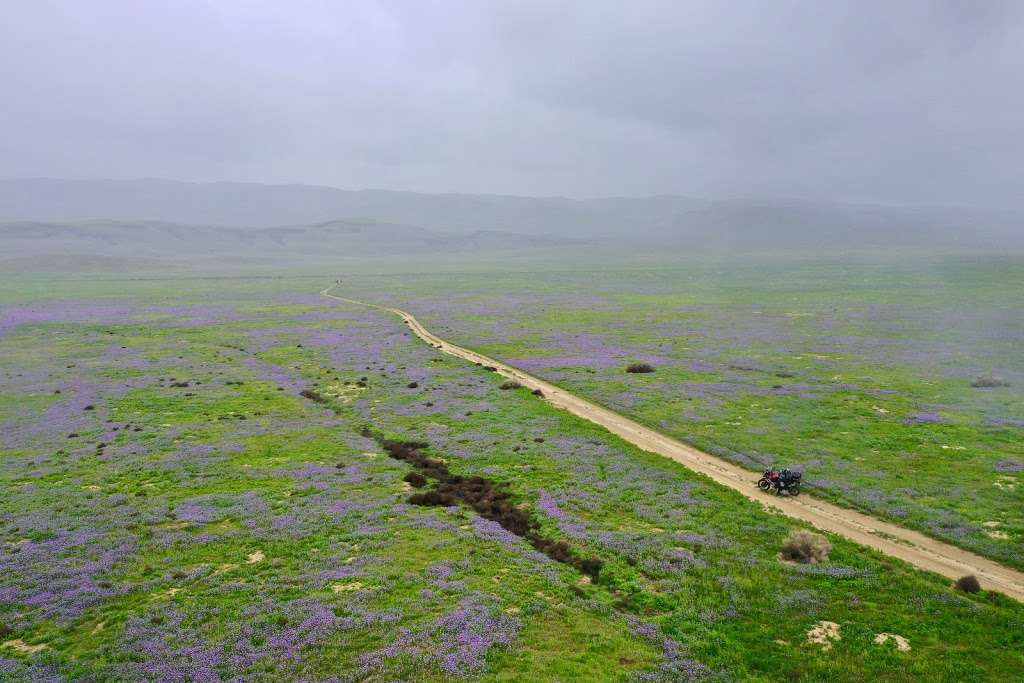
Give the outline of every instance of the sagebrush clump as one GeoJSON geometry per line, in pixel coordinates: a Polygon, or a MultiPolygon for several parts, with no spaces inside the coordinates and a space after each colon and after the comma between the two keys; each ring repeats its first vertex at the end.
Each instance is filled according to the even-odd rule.
{"type": "Polygon", "coordinates": [[[1005,387],[1009,386],[1009,382],[1000,376],[990,373],[983,373],[976,376],[970,386],[977,388],[992,388],[1005,387]]]}
{"type": "Polygon", "coordinates": [[[632,363],[626,367],[626,372],[631,373],[651,373],[655,371],[655,368],[651,365],[647,363],[639,363],[632,363]]]}
{"type": "Polygon", "coordinates": [[[323,396],[312,390],[307,389],[300,391],[300,396],[301,396],[317,403],[327,403],[327,399],[323,396]]]}
{"type": "Polygon", "coordinates": [[[830,552],[832,548],[831,543],[824,536],[805,530],[793,530],[783,542],[781,553],[783,559],[806,564],[814,564],[828,561],[830,552]]]}
{"type": "Polygon", "coordinates": [[[511,390],[518,389],[522,387],[521,383],[515,380],[507,380],[501,384],[499,388],[503,390],[511,390]]]}
{"type": "Polygon", "coordinates": [[[955,587],[959,590],[966,593],[976,593],[981,591],[981,586],[979,581],[975,575],[967,575],[958,579],[955,583],[955,587]]]}

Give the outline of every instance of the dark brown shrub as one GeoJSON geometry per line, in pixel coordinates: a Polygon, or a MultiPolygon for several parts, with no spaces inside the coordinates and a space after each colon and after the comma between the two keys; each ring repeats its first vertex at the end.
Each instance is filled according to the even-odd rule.
{"type": "Polygon", "coordinates": [[[82,409],[85,411],[91,411],[95,410],[95,406],[91,404],[87,405],[82,409]]]}
{"type": "Polygon", "coordinates": [[[300,396],[304,397],[317,403],[326,403],[327,399],[313,390],[305,389],[300,392],[300,396]]]}
{"type": "Polygon", "coordinates": [[[537,388],[539,389],[535,389],[531,392],[534,396],[543,397],[544,395],[541,389],[537,388]]]}
{"type": "Polygon", "coordinates": [[[492,372],[496,372],[497,371],[497,367],[488,365],[489,366],[483,366],[485,370],[492,372]]]}
{"type": "Polygon", "coordinates": [[[966,575],[956,580],[955,587],[959,590],[966,593],[977,593],[982,590],[980,583],[976,576],[972,575],[966,575]]]}
{"type": "Polygon", "coordinates": [[[783,542],[781,554],[784,559],[801,563],[814,564],[827,561],[832,547],[827,538],[818,534],[805,530],[793,530],[783,542]]]}
{"type": "Polygon", "coordinates": [[[588,558],[580,561],[579,568],[581,572],[590,576],[596,581],[603,566],[603,562],[599,559],[595,558],[588,558]]]}
{"type": "Polygon", "coordinates": [[[635,374],[650,373],[654,372],[655,368],[651,365],[647,363],[632,363],[626,367],[626,372],[635,374]]]}
{"type": "Polygon", "coordinates": [[[415,488],[421,488],[427,484],[427,479],[421,474],[417,472],[410,472],[402,479],[415,488]]]}
{"type": "Polygon", "coordinates": [[[512,390],[521,388],[522,386],[518,381],[514,380],[507,380],[501,384],[499,388],[502,390],[512,390]]]}
{"type": "Polygon", "coordinates": [[[436,506],[449,507],[457,505],[457,500],[449,494],[443,494],[435,489],[410,496],[408,500],[410,504],[425,506],[436,506]]]}
{"type": "Polygon", "coordinates": [[[361,436],[376,439],[391,458],[408,462],[420,471],[406,474],[403,480],[418,488],[425,486],[431,478],[436,481],[433,488],[410,496],[408,502],[415,505],[449,507],[464,504],[486,519],[496,522],[508,531],[527,540],[534,548],[557,561],[569,564],[596,580],[602,565],[601,560],[595,558],[579,559],[567,542],[547,538],[539,533],[537,523],[528,512],[512,503],[512,494],[493,480],[477,476],[465,477],[451,474],[443,461],[428,456],[422,451],[430,446],[426,442],[389,440],[376,435],[368,426],[360,430],[361,436]]]}
{"type": "Polygon", "coordinates": [[[971,384],[972,387],[979,388],[992,388],[1005,387],[1009,386],[1009,382],[997,375],[990,373],[984,373],[978,375],[971,384]]]}
{"type": "Polygon", "coordinates": [[[413,381],[407,384],[407,388],[414,389],[414,388],[418,388],[419,386],[418,382],[413,381]]]}

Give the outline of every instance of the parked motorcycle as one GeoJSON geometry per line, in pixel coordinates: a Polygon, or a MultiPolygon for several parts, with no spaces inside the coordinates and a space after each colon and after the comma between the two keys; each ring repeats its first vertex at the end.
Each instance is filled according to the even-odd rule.
{"type": "Polygon", "coordinates": [[[787,469],[777,470],[769,468],[764,473],[762,477],[757,483],[759,489],[767,492],[772,491],[778,495],[783,495],[798,496],[800,492],[802,474],[797,471],[792,471],[787,469]]]}

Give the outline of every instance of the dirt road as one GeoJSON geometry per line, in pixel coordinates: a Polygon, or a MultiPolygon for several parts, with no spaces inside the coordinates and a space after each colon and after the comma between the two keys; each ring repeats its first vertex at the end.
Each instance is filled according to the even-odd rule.
{"type": "Polygon", "coordinates": [[[644,450],[670,458],[784,514],[910,563],[917,567],[954,579],[969,574],[976,574],[985,589],[999,591],[1024,602],[1024,573],[967,551],[893,524],[819,500],[805,493],[797,498],[771,496],[758,490],[755,484],[758,475],[669,437],[619,414],[570,393],[552,384],[488,357],[450,343],[432,334],[412,315],[400,309],[381,306],[330,294],[333,285],[320,292],[323,296],[352,304],[373,308],[399,316],[417,336],[443,352],[486,366],[493,366],[498,373],[531,389],[540,389],[549,403],[599,425],[644,450]]]}

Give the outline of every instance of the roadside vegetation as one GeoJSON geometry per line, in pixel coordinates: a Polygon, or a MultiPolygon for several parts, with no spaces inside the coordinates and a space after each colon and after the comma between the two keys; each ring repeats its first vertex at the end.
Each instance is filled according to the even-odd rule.
{"type": "Polygon", "coordinates": [[[929,534],[1017,568],[1024,568],[1024,358],[1020,352],[1024,331],[1024,261],[1009,257],[911,255],[838,258],[762,258],[683,262],[678,267],[603,269],[599,279],[586,269],[477,276],[360,277],[348,284],[353,295],[406,308],[441,336],[546,379],[716,455],[758,472],[771,465],[801,469],[806,492],[929,534]],[[654,374],[622,372],[632,362],[658,368],[654,374]]]}

